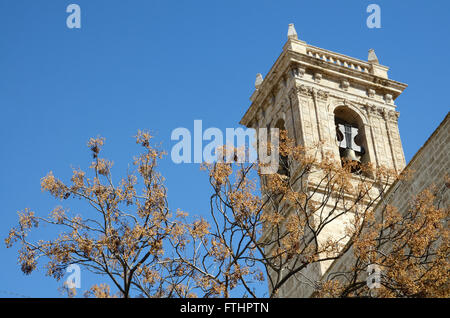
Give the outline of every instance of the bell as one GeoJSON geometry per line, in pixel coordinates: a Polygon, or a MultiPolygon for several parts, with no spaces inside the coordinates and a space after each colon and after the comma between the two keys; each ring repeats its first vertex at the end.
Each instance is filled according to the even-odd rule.
{"type": "Polygon", "coordinates": [[[352,149],[345,149],[343,157],[344,158],[350,161],[355,161],[360,162],[360,157],[358,156],[356,156],[355,151],[352,149]]]}

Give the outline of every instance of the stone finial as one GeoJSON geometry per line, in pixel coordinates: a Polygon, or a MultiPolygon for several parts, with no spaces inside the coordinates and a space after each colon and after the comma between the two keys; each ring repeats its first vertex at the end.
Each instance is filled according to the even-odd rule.
{"type": "Polygon", "coordinates": [[[255,88],[258,89],[261,84],[262,84],[263,80],[262,74],[260,73],[259,72],[256,76],[255,84],[255,88]]]}
{"type": "Polygon", "coordinates": [[[368,57],[368,61],[371,63],[379,64],[379,62],[374,50],[375,49],[369,49],[368,57]]]}
{"type": "Polygon", "coordinates": [[[293,23],[289,24],[288,32],[287,35],[289,39],[298,39],[298,36],[293,23]]]}

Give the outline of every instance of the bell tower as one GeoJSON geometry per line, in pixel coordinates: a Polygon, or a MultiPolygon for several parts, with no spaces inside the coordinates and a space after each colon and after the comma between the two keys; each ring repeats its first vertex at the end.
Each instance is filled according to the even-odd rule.
{"type": "MultiPolygon", "coordinates": [[[[369,50],[368,61],[358,59],[310,45],[299,39],[293,24],[289,24],[288,38],[280,55],[264,78],[258,73],[255,83],[255,90],[250,98],[252,103],[239,123],[250,128],[279,128],[287,130],[288,135],[296,144],[311,147],[318,142],[323,142],[322,156],[325,152],[332,152],[336,158],[344,158],[362,163],[371,163],[375,166],[384,166],[400,173],[406,165],[398,127],[399,113],[396,109],[395,100],[408,85],[388,78],[388,67],[380,64],[374,50],[369,50]]],[[[307,297],[312,293],[307,287],[300,288],[293,282],[280,290],[280,297],[307,297]]],[[[324,263],[306,275],[315,280],[320,279],[330,264],[324,263]]],[[[343,225],[337,221],[329,230],[329,236],[343,231],[343,225]]],[[[295,171],[289,171],[290,175],[295,175],[295,171]]]]}

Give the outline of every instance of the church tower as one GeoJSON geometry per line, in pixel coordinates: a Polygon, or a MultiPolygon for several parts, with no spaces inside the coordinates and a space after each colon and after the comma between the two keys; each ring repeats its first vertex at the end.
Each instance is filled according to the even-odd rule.
{"type": "MultiPolygon", "coordinates": [[[[395,99],[400,95],[407,85],[388,78],[388,67],[380,64],[374,50],[369,50],[368,62],[310,45],[298,38],[294,25],[290,23],[288,31],[288,38],[279,57],[264,78],[258,73],[255,84],[255,90],[250,98],[251,105],[239,123],[250,128],[278,128],[287,130],[288,136],[294,140],[297,145],[312,146],[319,141],[323,142],[323,150],[333,153],[336,158],[352,158],[362,163],[371,163],[375,166],[382,166],[393,169],[399,173],[405,168],[405,160],[398,128],[398,120],[399,114],[396,110],[395,99]]],[[[307,297],[311,295],[311,290],[296,287],[294,282],[280,290],[279,297],[307,297]]],[[[312,272],[305,274],[316,280],[324,274],[329,264],[322,264],[312,272]]],[[[342,231],[343,225],[338,222],[330,230],[330,235],[342,231]]]]}

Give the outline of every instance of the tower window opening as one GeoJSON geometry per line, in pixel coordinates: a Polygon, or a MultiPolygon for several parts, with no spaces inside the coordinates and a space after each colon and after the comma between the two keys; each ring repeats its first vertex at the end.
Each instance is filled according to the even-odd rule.
{"type": "Polygon", "coordinates": [[[350,161],[352,173],[361,173],[361,164],[367,162],[366,149],[367,149],[366,142],[363,132],[363,125],[359,116],[353,111],[347,107],[338,107],[335,111],[336,135],[342,166],[350,161]]]}

